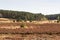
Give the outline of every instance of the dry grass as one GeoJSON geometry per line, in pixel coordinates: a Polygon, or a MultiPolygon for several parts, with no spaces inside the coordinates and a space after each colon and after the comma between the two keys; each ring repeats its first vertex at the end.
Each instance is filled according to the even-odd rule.
{"type": "MultiPolygon", "coordinates": [[[[10,23],[7,22],[7,23],[5,23],[3,22],[3,23],[0,23],[0,40],[60,40],[60,23],[43,23],[43,24],[40,24],[38,23],[38,24],[35,24],[35,23],[25,23],[27,25],[23,28],[20,27],[21,23],[13,23],[13,22],[10,22],[10,23]],[[58,34],[45,34],[45,33],[59,33],[59,35],[58,34]],[[26,34],[21,34],[21,33],[26,33],[26,34]],[[42,33],[42,34],[39,34],[39,33],[42,33]],[[31,34],[28,34],[31,33],[31,34]]],[[[5,20],[5,19],[4,19],[5,20]]],[[[5,21],[6,22],[6,21],[5,21]]]]}
{"type": "Polygon", "coordinates": [[[27,35],[23,34],[24,35],[18,34],[1,34],[0,36],[0,40],[2,39],[3,40],[3,39],[6,40],[60,40],[60,35],[53,35],[41,34],[31,34],[27,35]]]}

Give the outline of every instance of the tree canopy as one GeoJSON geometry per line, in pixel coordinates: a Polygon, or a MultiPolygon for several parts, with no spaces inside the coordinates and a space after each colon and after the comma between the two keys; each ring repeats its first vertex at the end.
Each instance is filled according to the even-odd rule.
{"type": "Polygon", "coordinates": [[[38,21],[46,17],[41,13],[36,13],[36,14],[28,12],[21,11],[17,11],[7,10],[0,10],[0,17],[5,18],[9,18],[19,20],[24,20],[25,21],[30,20],[28,21],[34,20],[38,21]]]}
{"type": "Polygon", "coordinates": [[[4,18],[15,19],[18,21],[25,20],[23,21],[28,21],[26,20],[31,21],[35,21],[46,20],[46,19],[51,20],[58,20],[58,16],[60,21],[60,14],[48,15],[44,15],[41,13],[34,13],[36,14],[29,12],[22,11],[18,11],[6,10],[0,10],[0,17],[4,18]]]}

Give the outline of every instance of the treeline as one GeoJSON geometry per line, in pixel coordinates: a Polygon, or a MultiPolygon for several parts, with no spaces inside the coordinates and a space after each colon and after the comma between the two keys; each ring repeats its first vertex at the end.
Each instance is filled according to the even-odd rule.
{"type": "Polygon", "coordinates": [[[46,15],[45,17],[49,20],[60,20],[60,14],[55,14],[51,15],[46,15]]]}
{"type": "Polygon", "coordinates": [[[21,20],[27,21],[27,20],[31,21],[35,21],[46,20],[60,20],[60,14],[48,15],[44,15],[41,13],[34,13],[36,14],[33,13],[21,11],[17,11],[7,10],[0,10],[0,17],[3,18],[16,19],[18,21],[23,21],[21,20]]]}
{"type": "Polygon", "coordinates": [[[45,20],[46,19],[44,15],[40,13],[35,14],[33,13],[21,11],[17,11],[5,10],[0,10],[0,16],[1,18],[5,18],[16,19],[18,21],[24,20],[25,21],[29,20],[30,21],[37,20],[35,21],[45,20]]]}

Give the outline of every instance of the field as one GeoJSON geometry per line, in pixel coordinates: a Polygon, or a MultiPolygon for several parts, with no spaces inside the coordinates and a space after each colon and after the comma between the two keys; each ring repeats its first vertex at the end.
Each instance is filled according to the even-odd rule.
{"type": "Polygon", "coordinates": [[[21,25],[23,23],[1,23],[0,26],[0,40],[60,40],[60,23],[50,23],[40,24],[28,23],[24,23],[25,25],[26,26],[22,28],[21,25]]]}
{"type": "Polygon", "coordinates": [[[58,23],[53,23],[47,24],[49,23],[43,24],[38,24],[28,23],[24,23],[26,26],[27,27],[22,28],[19,26],[23,23],[2,23],[0,25],[0,33],[59,33],[60,31],[60,24],[58,23]],[[2,32],[2,30],[3,30],[3,31],[2,32]]]}

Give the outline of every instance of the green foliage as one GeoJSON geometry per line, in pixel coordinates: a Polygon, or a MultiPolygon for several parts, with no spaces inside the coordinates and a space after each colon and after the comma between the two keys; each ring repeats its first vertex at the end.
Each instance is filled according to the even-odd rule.
{"type": "Polygon", "coordinates": [[[59,23],[60,21],[60,16],[58,16],[57,19],[57,23],[59,23]]]}
{"type": "Polygon", "coordinates": [[[59,17],[58,15],[57,20],[60,21],[60,16],[59,17]]]}
{"type": "Polygon", "coordinates": [[[18,21],[22,20],[27,21],[28,20],[30,21],[35,20],[33,21],[37,20],[38,21],[45,17],[43,14],[39,13],[35,14],[28,12],[21,11],[17,11],[5,10],[0,10],[0,14],[2,14],[0,16],[4,18],[8,18],[15,19],[18,21]]]}
{"type": "Polygon", "coordinates": [[[60,19],[60,14],[54,14],[52,15],[45,15],[45,17],[49,20],[56,20],[60,19]]]}
{"type": "Polygon", "coordinates": [[[25,23],[21,23],[20,27],[23,28],[27,27],[26,26],[26,24],[25,23]]]}

